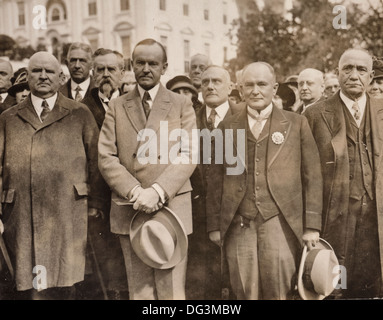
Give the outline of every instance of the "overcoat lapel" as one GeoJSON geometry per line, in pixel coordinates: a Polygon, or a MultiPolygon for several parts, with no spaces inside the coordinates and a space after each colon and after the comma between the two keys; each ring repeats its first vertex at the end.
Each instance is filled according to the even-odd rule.
{"type": "Polygon", "coordinates": [[[268,168],[270,168],[284,146],[285,142],[288,138],[290,131],[291,126],[291,122],[287,120],[281,111],[277,107],[273,106],[273,110],[271,116],[270,131],[268,139],[267,160],[268,164],[268,168]],[[273,141],[273,133],[278,133],[282,134],[284,138],[283,142],[279,144],[273,141]]]}

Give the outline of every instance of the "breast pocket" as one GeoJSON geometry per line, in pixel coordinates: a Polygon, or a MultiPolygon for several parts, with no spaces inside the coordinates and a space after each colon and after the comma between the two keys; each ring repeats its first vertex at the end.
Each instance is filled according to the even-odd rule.
{"type": "Polygon", "coordinates": [[[14,206],[15,198],[15,189],[6,189],[5,191],[4,189],[1,195],[1,201],[3,217],[3,222],[5,223],[7,220],[14,206]]]}

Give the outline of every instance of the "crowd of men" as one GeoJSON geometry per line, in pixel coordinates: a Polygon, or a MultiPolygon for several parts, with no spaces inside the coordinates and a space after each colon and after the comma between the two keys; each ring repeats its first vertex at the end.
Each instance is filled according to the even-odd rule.
{"type": "Polygon", "coordinates": [[[324,240],[336,254],[337,263],[347,271],[347,283],[322,293],[313,283],[303,285],[318,299],[357,299],[382,297],[383,219],[383,62],[361,49],[349,49],[343,53],[334,72],[327,73],[308,67],[279,84],[273,66],[263,60],[250,63],[237,73],[237,79],[231,79],[229,72],[201,53],[191,57],[189,74],[177,75],[164,84],[161,79],[168,67],[166,49],[154,39],[145,39],[135,45],[131,59],[131,70],[125,70],[124,54],[114,50],[99,47],[94,53],[86,43],[73,43],[69,48],[66,61],[71,78],[65,81],[60,63],[48,52],[37,52],[29,60],[28,67],[14,71],[9,61],[0,59],[0,275],[0,298],[14,300],[96,299],[115,300],[214,300],[229,299],[272,300],[305,299],[298,286],[303,248],[314,253],[324,240]],[[196,131],[200,133],[198,141],[192,140],[196,131]],[[235,155],[236,163],[227,155],[231,152],[235,155]]]}

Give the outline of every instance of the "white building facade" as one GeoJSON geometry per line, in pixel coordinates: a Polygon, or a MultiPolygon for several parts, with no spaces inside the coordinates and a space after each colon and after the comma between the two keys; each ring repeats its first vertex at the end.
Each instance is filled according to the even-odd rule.
{"type": "Polygon", "coordinates": [[[50,51],[60,55],[62,44],[78,41],[89,43],[94,50],[101,47],[117,50],[124,54],[125,58],[129,58],[136,43],[146,38],[154,38],[163,44],[166,48],[168,56],[169,66],[167,77],[188,73],[190,57],[196,53],[208,54],[214,64],[222,65],[236,55],[236,47],[228,37],[232,21],[238,18],[238,11],[236,1],[232,0],[0,0],[0,34],[6,34],[16,40],[19,45],[25,46],[30,45],[35,49],[40,45],[44,45],[50,51]]]}

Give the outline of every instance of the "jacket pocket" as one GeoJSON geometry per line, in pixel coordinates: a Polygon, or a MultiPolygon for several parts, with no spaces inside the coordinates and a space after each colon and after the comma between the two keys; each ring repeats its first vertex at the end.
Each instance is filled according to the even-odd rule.
{"type": "Polygon", "coordinates": [[[75,200],[80,199],[88,196],[89,192],[89,187],[87,183],[78,183],[74,185],[75,193],[75,200]]]}

